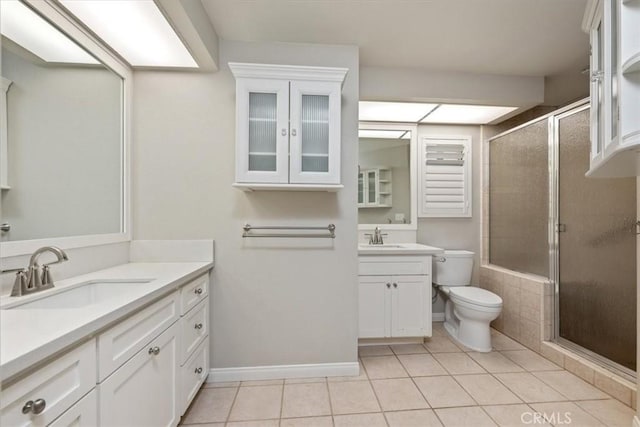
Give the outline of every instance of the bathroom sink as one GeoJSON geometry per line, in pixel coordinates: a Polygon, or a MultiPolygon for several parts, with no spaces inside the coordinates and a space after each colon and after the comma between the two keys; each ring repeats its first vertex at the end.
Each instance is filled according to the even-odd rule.
{"type": "Polygon", "coordinates": [[[359,244],[358,247],[358,251],[360,255],[436,255],[442,254],[443,250],[440,248],[414,243],[390,243],[381,245],[359,244]]]}
{"type": "Polygon", "coordinates": [[[405,246],[406,245],[398,244],[378,244],[374,245],[366,244],[359,244],[359,248],[362,249],[374,249],[379,248],[377,249],[390,248],[404,248],[405,246]]]}
{"type": "Polygon", "coordinates": [[[66,289],[62,289],[57,292],[53,293],[22,303],[4,307],[6,309],[65,309],[80,308],[104,302],[134,290],[137,285],[150,283],[154,279],[124,279],[122,280],[95,280],[82,283],[66,289]]]}

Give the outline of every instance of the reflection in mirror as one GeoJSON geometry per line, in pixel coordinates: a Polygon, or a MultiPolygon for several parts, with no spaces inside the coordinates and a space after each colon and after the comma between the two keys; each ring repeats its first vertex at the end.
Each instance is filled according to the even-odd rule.
{"type": "Polygon", "coordinates": [[[359,130],[359,164],[358,187],[358,210],[359,224],[411,224],[411,187],[410,178],[411,148],[411,130],[399,130],[363,129],[359,130]]]}
{"type": "Polygon", "coordinates": [[[15,1],[1,1],[2,77],[12,82],[6,94],[7,111],[7,156],[1,160],[8,170],[7,182],[1,196],[1,222],[9,224],[11,230],[2,232],[2,241],[9,241],[119,233],[123,231],[123,112],[123,79],[22,3],[15,1]]]}

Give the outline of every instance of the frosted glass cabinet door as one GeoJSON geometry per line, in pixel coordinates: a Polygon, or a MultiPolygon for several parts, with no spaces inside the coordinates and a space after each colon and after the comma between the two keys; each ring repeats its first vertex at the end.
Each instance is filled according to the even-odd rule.
{"type": "Polygon", "coordinates": [[[288,178],[288,86],[288,82],[277,80],[243,79],[238,81],[236,107],[236,124],[238,135],[236,147],[236,182],[247,182],[288,183],[288,178]]]}
{"type": "Polygon", "coordinates": [[[291,81],[290,89],[290,183],[297,183],[340,184],[340,84],[331,82],[319,82],[291,81]]]}

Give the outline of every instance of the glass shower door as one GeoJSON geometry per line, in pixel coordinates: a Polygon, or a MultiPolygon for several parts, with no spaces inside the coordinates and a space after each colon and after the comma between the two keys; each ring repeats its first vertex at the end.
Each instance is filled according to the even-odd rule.
{"type": "Polygon", "coordinates": [[[559,337],[631,370],[636,370],[636,178],[601,179],[584,177],[589,165],[590,148],[589,135],[589,108],[579,107],[556,118],[558,167],[558,192],[557,233],[558,253],[556,279],[559,283],[558,330],[559,337]]]}

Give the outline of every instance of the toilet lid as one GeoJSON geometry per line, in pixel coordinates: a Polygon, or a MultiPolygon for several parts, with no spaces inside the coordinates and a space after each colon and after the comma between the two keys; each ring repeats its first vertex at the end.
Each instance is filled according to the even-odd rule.
{"type": "Polygon", "coordinates": [[[502,299],[497,295],[487,290],[471,286],[450,287],[450,295],[451,295],[467,303],[481,305],[487,307],[500,307],[502,304],[502,299]]]}

